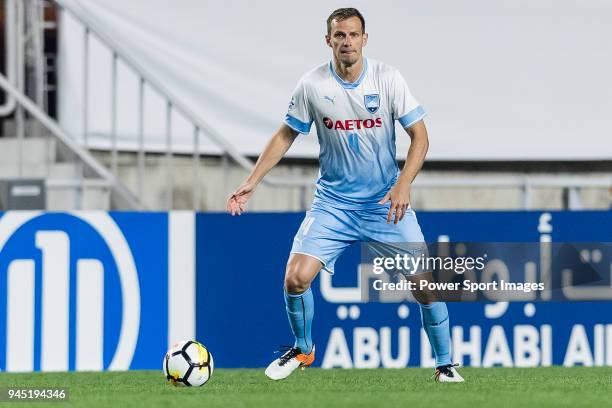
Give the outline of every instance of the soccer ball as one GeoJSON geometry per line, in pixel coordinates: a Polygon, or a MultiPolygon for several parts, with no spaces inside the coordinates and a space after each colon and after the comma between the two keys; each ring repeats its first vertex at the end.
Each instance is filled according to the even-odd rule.
{"type": "Polygon", "coordinates": [[[203,345],[196,341],[190,340],[174,344],[168,351],[165,356],[163,364],[163,371],[166,379],[174,385],[195,386],[202,386],[209,380],[212,375],[214,366],[212,354],[203,345]]]}

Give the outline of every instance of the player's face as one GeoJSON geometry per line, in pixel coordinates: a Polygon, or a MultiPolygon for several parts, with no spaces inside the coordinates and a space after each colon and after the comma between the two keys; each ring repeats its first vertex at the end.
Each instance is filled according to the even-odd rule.
{"type": "Polygon", "coordinates": [[[346,65],[353,65],[362,58],[362,48],[366,45],[368,37],[367,33],[363,33],[360,19],[357,17],[351,17],[342,21],[332,20],[330,34],[326,36],[326,42],[332,48],[335,59],[340,62],[346,65]]]}

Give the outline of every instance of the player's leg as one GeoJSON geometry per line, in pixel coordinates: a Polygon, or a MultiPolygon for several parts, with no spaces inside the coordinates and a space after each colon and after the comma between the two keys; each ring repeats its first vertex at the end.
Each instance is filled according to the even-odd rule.
{"type": "Polygon", "coordinates": [[[311,333],[314,314],[314,301],[312,292],[310,288],[312,282],[322,268],[331,273],[336,259],[347,246],[358,239],[356,228],[351,228],[351,219],[349,214],[340,210],[325,208],[314,208],[307,212],[303,222],[294,239],[290,257],[287,264],[284,285],[284,295],[288,319],[296,341],[293,346],[286,349],[284,354],[272,362],[267,368],[265,372],[268,377],[275,380],[286,378],[297,368],[311,365],[314,361],[315,351],[311,333]]]}
{"type": "MultiPolygon", "coordinates": [[[[435,356],[435,380],[442,382],[464,382],[463,378],[458,374],[452,363],[450,352],[450,331],[448,310],[445,302],[437,300],[438,296],[428,290],[418,290],[411,292],[419,304],[421,315],[421,320],[423,328],[426,333],[435,356]]],[[[417,288],[421,280],[432,280],[431,272],[407,277],[407,279],[415,282],[417,288]]]]}
{"type": "Polygon", "coordinates": [[[297,253],[292,253],[288,261],[286,269],[284,285],[285,290],[284,294],[287,313],[291,328],[295,338],[294,347],[299,348],[302,353],[307,354],[311,353],[313,346],[311,331],[314,314],[314,301],[312,291],[310,287],[312,282],[315,278],[323,266],[321,261],[309,255],[297,253]]]}
{"type": "MultiPolygon", "coordinates": [[[[420,307],[422,325],[427,335],[435,355],[435,363],[436,367],[440,367],[452,364],[450,353],[450,335],[448,310],[445,302],[438,301],[436,295],[430,291],[426,290],[416,290],[412,292],[420,307]]],[[[418,288],[421,280],[432,280],[431,273],[426,273],[407,277],[407,280],[414,281],[418,288]]]]}
{"type": "Polygon", "coordinates": [[[312,256],[299,253],[292,253],[287,263],[284,285],[284,293],[287,316],[295,339],[294,345],[286,349],[281,357],[277,358],[266,368],[265,373],[270,379],[277,380],[287,378],[296,368],[309,366],[314,362],[315,348],[312,339],[311,331],[314,314],[314,300],[310,285],[324,265],[320,260],[312,256]]]}
{"type": "MultiPolygon", "coordinates": [[[[436,295],[428,291],[417,290],[412,292],[420,307],[422,326],[427,335],[436,360],[436,379],[440,381],[463,381],[452,365],[450,354],[450,331],[448,310],[445,302],[437,301],[436,295]]],[[[363,225],[362,230],[365,240],[386,244],[402,244],[400,245],[382,245],[382,251],[387,249],[391,252],[385,256],[393,257],[403,248],[411,250],[424,243],[424,239],[414,211],[409,209],[402,220],[395,224],[386,222],[388,207],[382,207],[379,209],[362,212],[363,225]]],[[[424,274],[422,273],[406,278],[417,281],[416,288],[420,279],[431,279],[431,274],[424,274]]]]}

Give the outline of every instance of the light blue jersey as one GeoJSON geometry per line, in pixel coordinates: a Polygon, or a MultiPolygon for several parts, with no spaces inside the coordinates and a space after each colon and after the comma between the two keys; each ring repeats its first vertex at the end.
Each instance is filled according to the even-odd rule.
{"type": "Polygon", "coordinates": [[[303,76],[294,91],[285,120],[286,124],[300,133],[308,134],[314,121],[316,127],[320,146],[320,176],[317,182],[314,205],[321,203],[334,208],[356,210],[378,208],[378,203],[395,183],[399,172],[396,160],[395,133],[394,121],[398,120],[405,129],[425,117],[425,112],[412,95],[405,81],[397,69],[371,59],[364,59],[364,69],[355,83],[345,82],[337,75],[331,62],[321,65],[303,76]]]}
{"type": "Polygon", "coordinates": [[[294,92],[285,120],[286,124],[300,133],[308,134],[314,121],[317,131],[320,147],[320,173],[313,203],[295,237],[291,252],[310,255],[320,260],[326,270],[333,273],[334,263],[348,245],[358,241],[366,241],[384,243],[402,243],[423,242],[423,237],[414,212],[410,209],[398,224],[387,223],[386,219],[390,204],[377,204],[396,182],[399,171],[396,160],[395,133],[395,119],[406,129],[423,118],[426,113],[411,94],[403,78],[397,70],[385,64],[370,59],[364,61],[363,71],[356,83],[347,83],[337,75],[331,63],[319,66],[302,77],[294,92]]]}

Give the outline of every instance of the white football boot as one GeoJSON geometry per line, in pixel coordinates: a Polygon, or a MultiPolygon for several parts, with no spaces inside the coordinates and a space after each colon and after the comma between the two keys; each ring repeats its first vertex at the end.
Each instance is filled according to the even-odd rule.
{"type": "Polygon", "coordinates": [[[464,382],[464,379],[459,374],[455,368],[460,364],[451,364],[443,366],[437,367],[435,371],[434,376],[435,381],[440,382],[464,382]]]}
{"type": "Polygon", "coordinates": [[[270,363],[265,371],[265,375],[272,380],[280,380],[286,378],[295,370],[300,367],[304,368],[310,366],[314,362],[315,356],[315,348],[313,344],[312,350],[309,354],[305,354],[297,347],[291,347],[279,358],[270,363]]]}

